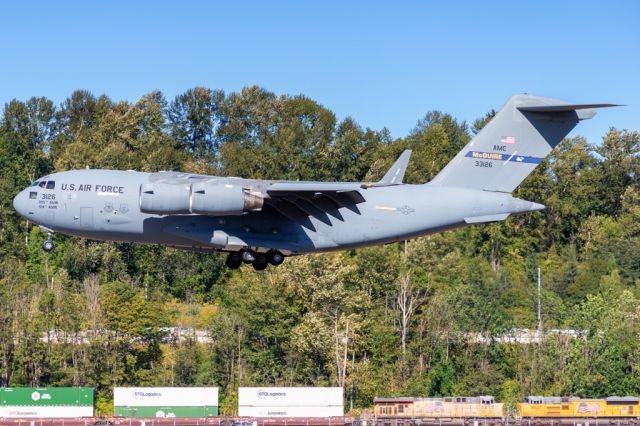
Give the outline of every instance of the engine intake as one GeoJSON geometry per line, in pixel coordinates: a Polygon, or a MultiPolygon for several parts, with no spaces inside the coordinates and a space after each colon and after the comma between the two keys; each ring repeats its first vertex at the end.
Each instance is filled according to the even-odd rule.
{"type": "Polygon", "coordinates": [[[190,185],[180,184],[157,184],[149,183],[140,185],[140,208],[143,213],[166,215],[171,214],[187,214],[191,213],[216,216],[231,215],[240,215],[246,212],[261,210],[265,200],[260,193],[253,192],[246,188],[229,184],[199,182],[190,185]]]}

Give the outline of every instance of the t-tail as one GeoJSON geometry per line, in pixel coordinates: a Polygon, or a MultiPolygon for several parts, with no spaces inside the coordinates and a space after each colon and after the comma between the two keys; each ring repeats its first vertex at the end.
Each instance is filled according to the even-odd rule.
{"type": "Polygon", "coordinates": [[[429,184],[474,189],[486,191],[510,193],[526,178],[581,120],[592,118],[595,114],[594,108],[616,106],[612,104],[571,104],[561,100],[524,94],[511,96],[504,106],[493,118],[454,158],[429,184]]]}

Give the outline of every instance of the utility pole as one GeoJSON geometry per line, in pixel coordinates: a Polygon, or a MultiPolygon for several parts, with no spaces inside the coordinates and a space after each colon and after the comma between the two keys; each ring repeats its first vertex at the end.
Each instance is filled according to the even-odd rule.
{"type": "Polygon", "coordinates": [[[541,305],[541,269],[539,266],[537,269],[537,317],[538,321],[537,332],[539,337],[541,337],[542,331],[541,305]]]}

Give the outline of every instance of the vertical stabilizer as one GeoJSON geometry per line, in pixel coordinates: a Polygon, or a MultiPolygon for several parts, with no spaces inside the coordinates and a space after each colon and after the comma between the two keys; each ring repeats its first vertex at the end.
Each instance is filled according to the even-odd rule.
{"type": "Polygon", "coordinates": [[[588,104],[576,105],[563,101],[550,98],[533,96],[524,94],[512,96],[495,116],[454,158],[429,184],[460,187],[490,191],[511,192],[528,176],[577,124],[581,120],[591,118],[596,114],[592,108],[614,106],[610,104],[588,104]]]}

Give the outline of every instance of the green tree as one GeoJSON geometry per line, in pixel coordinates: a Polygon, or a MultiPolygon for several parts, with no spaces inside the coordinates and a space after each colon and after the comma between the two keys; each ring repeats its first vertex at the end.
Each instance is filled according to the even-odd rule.
{"type": "Polygon", "coordinates": [[[622,195],[629,186],[637,188],[640,183],[640,132],[620,131],[612,128],[603,138],[602,143],[594,151],[604,159],[601,163],[602,173],[601,183],[598,187],[599,191],[598,198],[602,204],[600,212],[608,214],[615,215],[620,212],[622,201],[622,195]]]}
{"type": "Polygon", "coordinates": [[[204,159],[215,162],[219,145],[216,135],[216,129],[220,119],[220,109],[224,100],[224,92],[218,90],[214,91],[203,87],[195,87],[178,96],[172,101],[167,113],[171,135],[179,150],[184,150],[192,154],[196,160],[204,159]]]}

